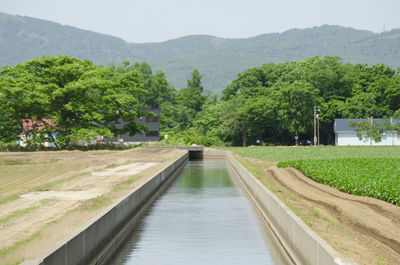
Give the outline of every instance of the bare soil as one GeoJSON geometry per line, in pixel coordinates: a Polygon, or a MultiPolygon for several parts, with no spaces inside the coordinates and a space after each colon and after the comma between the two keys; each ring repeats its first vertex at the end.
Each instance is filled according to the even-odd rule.
{"type": "MultiPolygon", "coordinates": [[[[88,223],[93,218],[111,204],[118,201],[165,167],[185,151],[172,148],[140,148],[127,151],[59,152],[15,153],[0,153],[0,201],[15,194],[20,195],[18,199],[0,204],[0,264],[13,264],[42,255],[46,251],[88,223]],[[23,213],[13,217],[18,210],[23,213]]],[[[400,265],[400,207],[375,199],[346,194],[332,187],[315,182],[298,170],[277,168],[276,163],[255,159],[236,156],[256,177],[282,200],[308,225],[334,248],[345,257],[352,258],[361,265],[400,265]]]]}
{"type": "Polygon", "coordinates": [[[243,158],[236,155],[237,159],[243,163],[256,177],[282,200],[307,224],[344,257],[353,258],[358,264],[373,265],[400,265],[400,207],[376,199],[352,195],[342,192],[333,187],[315,182],[296,169],[277,168],[276,163],[250,158],[243,158]]]}
{"type": "Polygon", "coordinates": [[[3,189],[0,194],[0,201],[14,195],[19,195],[18,199],[0,204],[0,264],[14,264],[26,259],[32,259],[42,254],[64,238],[69,236],[76,230],[85,225],[105,208],[123,198],[185,152],[174,148],[141,148],[125,151],[94,151],[84,152],[74,151],[23,153],[0,153],[0,185],[3,189]]]}

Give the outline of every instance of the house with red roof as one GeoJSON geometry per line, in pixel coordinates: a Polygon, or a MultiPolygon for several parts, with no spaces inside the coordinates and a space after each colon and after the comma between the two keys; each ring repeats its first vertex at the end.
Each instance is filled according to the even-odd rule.
{"type": "MultiPolygon", "coordinates": [[[[34,131],[39,132],[45,129],[50,129],[51,132],[52,130],[51,137],[55,139],[56,139],[57,133],[56,131],[57,127],[54,121],[50,119],[45,118],[40,121],[36,121],[32,119],[22,119],[22,131],[18,136],[18,144],[23,147],[26,147],[29,140],[33,138],[32,133],[34,131]]],[[[45,142],[42,144],[46,147],[55,147],[55,144],[51,142],[45,142]]],[[[49,135],[45,134],[44,136],[46,137],[49,135]]]]}

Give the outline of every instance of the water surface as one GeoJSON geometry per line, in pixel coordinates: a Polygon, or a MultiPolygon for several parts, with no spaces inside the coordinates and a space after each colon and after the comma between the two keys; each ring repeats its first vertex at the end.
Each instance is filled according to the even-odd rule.
{"type": "Polygon", "coordinates": [[[249,201],[235,184],[229,174],[225,160],[206,160],[202,161],[189,161],[185,166],[181,174],[170,187],[153,205],[146,213],[125,242],[120,246],[106,264],[141,264],[180,265],[247,264],[251,265],[266,264],[285,264],[279,252],[266,231],[265,223],[261,221],[249,201]]]}

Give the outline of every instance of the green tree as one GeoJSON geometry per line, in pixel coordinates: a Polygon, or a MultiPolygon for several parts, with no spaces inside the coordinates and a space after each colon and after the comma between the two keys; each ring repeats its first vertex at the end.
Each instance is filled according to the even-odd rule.
{"type": "Polygon", "coordinates": [[[168,101],[172,102],[175,92],[174,88],[170,86],[165,75],[163,71],[158,71],[153,76],[151,66],[146,62],[130,64],[128,61],[124,61],[120,66],[116,67],[110,64],[109,69],[116,74],[125,74],[131,72],[135,72],[139,73],[139,78],[143,84],[142,88],[144,91],[144,93],[139,94],[139,106],[142,108],[160,108],[161,103],[168,101]]]}
{"type": "Polygon", "coordinates": [[[313,118],[313,106],[319,103],[318,95],[319,91],[306,81],[296,81],[291,84],[286,82],[276,84],[275,90],[272,94],[272,96],[278,103],[276,106],[276,112],[278,116],[278,121],[282,129],[288,131],[293,136],[297,136],[300,134],[306,134],[311,131],[313,118]]]}
{"type": "Polygon", "coordinates": [[[385,121],[374,121],[372,117],[371,118],[365,119],[358,122],[350,121],[349,124],[350,127],[357,127],[356,132],[357,137],[361,140],[370,141],[370,145],[372,145],[372,141],[376,142],[377,143],[381,142],[382,136],[382,134],[391,126],[385,121]]]}
{"type": "MultiPolygon", "coordinates": [[[[129,132],[131,134],[141,131],[143,127],[134,122],[137,117],[142,114],[138,109],[138,97],[143,91],[140,76],[137,71],[122,73],[116,73],[107,68],[96,66],[88,60],[81,60],[65,56],[55,56],[32,59],[14,67],[4,67],[0,74],[0,98],[2,105],[7,103],[8,107],[5,113],[3,109],[0,117],[7,117],[9,126],[24,118],[28,118],[39,121],[44,118],[49,118],[55,121],[58,133],[57,144],[63,146],[70,142],[76,142],[82,139],[88,140],[100,134],[110,137],[115,133],[129,132]],[[121,119],[127,123],[123,128],[118,128],[114,125],[121,119]]],[[[37,141],[42,141],[45,133],[32,133],[38,137],[37,141]]],[[[55,128],[46,127],[43,132],[49,132],[55,128]]]]}
{"type": "Polygon", "coordinates": [[[322,143],[334,143],[333,127],[334,119],[339,118],[358,118],[367,116],[382,117],[400,117],[400,78],[399,73],[384,65],[373,65],[375,66],[342,64],[339,57],[312,57],[301,61],[275,64],[267,64],[260,67],[255,67],[238,74],[237,78],[231,82],[223,92],[222,102],[227,102],[237,97],[243,97],[243,107],[247,107],[247,120],[257,120],[257,122],[247,122],[247,135],[252,142],[256,136],[275,143],[292,143],[294,134],[307,138],[312,137],[313,123],[312,107],[316,104],[321,110],[319,117],[322,143]],[[264,112],[269,115],[262,115],[257,105],[262,106],[261,100],[264,104],[264,112]],[[258,115],[251,115],[252,111],[258,115]]]}
{"type": "Polygon", "coordinates": [[[193,119],[196,112],[201,111],[203,104],[206,102],[207,98],[206,96],[202,95],[203,87],[201,81],[202,76],[197,69],[194,69],[191,74],[191,79],[187,80],[187,87],[183,88],[179,90],[176,96],[176,100],[178,104],[182,105],[188,108],[189,111],[192,112],[191,119],[193,119]]]}
{"type": "Polygon", "coordinates": [[[202,77],[203,77],[198,70],[199,69],[194,69],[191,74],[191,79],[189,80],[187,80],[187,88],[191,89],[192,90],[198,90],[201,92],[203,92],[204,89],[201,81],[202,77]]]}

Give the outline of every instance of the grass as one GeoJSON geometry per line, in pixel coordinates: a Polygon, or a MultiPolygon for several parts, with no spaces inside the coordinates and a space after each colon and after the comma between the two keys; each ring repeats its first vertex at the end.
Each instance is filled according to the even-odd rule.
{"type": "Polygon", "coordinates": [[[132,176],[127,180],[122,182],[114,186],[113,185],[112,191],[115,192],[125,189],[129,188],[130,185],[140,178],[140,176],[132,176]]]}
{"type": "Polygon", "coordinates": [[[43,161],[36,161],[20,159],[16,158],[17,159],[0,159],[0,165],[11,166],[26,165],[30,165],[47,164],[52,164],[56,163],[61,159],[51,159],[43,161]]]}
{"type": "Polygon", "coordinates": [[[128,189],[131,184],[137,181],[140,177],[141,176],[131,176],[128,180],[121,182],[113,187],[110,193],[108,193],[108,194],[85,201],[80,208],[82,210],[92,211],[95,210],[102,208],[110,204],[112,199],[108,196],[112,194],[111,193],[120,191],[124,189],[128,189]]]}
{"type": "Polygon", "coordinates": [[[5,217],[0,219],[0,224],[3,223],[5,223],[20,217],[28,214],[36,210],[41,207],[50,205],[50,204],[54,202],[54,200],[50,199],[45,199],[40,201],[39,200],[39,205],[37,205],[15,211],[5,217]]]}
{"type": "Polygon", "coordinates": [[[55,200],[53,199],[44,199],[39,202],[40,204],[40,206],[45,206],[43,207],[51,205],[54,201],[55,203],[55,200]]]}
{"type": "Polygon", "coordinates": [[[0,249],[0,258],[1,258],[10,253],[14,251],[19,247],[33,240],[39,236],[41,232],[41,230],[38,230],[38,231],[27,237],[22,240],[16,242],[12,245],[6,248],[0,249]]]}
{"type": "Polygon", "coordinates": [[[83,175],[87,174],[89,172],[85,172],[77,174],[76,174],[66,178],[51,182],[46,183],[40,186],[37,190],[42,191],[46,191],[50,190],[55,186],[66,182],[74,179],[83,175]]]}
{"type": "Polygon", "coordinates": [[[86,201],[82,203],[81,207],[78,209],[82,210],[93,211],[104,207],[110,204],[111,203],[111,199],[109,197],[105,196],[100,196],[86,201]]]}
{"type": "Polygon", "coordinates": [[[8,202],[14,201],[18,199],[20,199],[20,195],[16,194],[9,196],[0,200],[0,205],[4,204],[8,202]]]}
{"type": "Polygon", "coordinates": [[[69,166],[60,164],[46,165],[42,164],[36,165],[11,166],[16,168],[12,170],[8,168],[0,166],[0,193],[17,193],[33,189],[39,185],[47,182],[56,176],[63,174],[71,170],[69,166]]]}
{"type": "Polygon", "coordinates": [[[32,164],[32,163],[28,161],[14,160],[4,160],[3,163],[5,165],[21,165],[32,164]]]}
{"type": "Polygon", "coordinates": [[[379,257],[377,261],[377,265],[387,265],[387,264],[386,260],[380,257],[379,257]]]}
{"type": "Polygon", "coordinates": [[[5,217],[0,219],[0,224],[3,223],[5,223],[22,216],[30,213],[41,207],[40,205],[36,205],[34,206],[19,210],[17,210],[13,212],[9,215],[5,217]]]}
{"type": "MultiPolygon", "coordinates": [[[[38,230],[32,234],[23,239],[16,242],[10,246],[0,249],[0,258],[2,259],[16,251],[21,247],[27,244],[41,236],[44,230],[55,223],[55,221],[43,225],[39,230],[38,230]]],[[[24,260],[19,257],[18,260],[15,260],[15,257],[12,262],[7,264],[19,264],[24,260]]]]}

